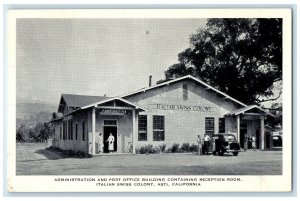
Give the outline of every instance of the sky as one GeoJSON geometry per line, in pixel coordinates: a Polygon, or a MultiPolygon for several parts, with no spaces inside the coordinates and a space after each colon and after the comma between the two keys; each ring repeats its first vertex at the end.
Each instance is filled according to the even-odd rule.
{"type": "Polygon", "coordinates": [[[22,101],[31,101],[58,104],[61,93],[89,95],[99,95],[116,96],[128,93],[148,86],[149,75],[153,76],[153,83],[164,78],[164,72],[168,67],[177,62],[177,55],[189,46],[189,37],[198,29],[205,26],[206,19],[17,19],[17,100],[22,101]]]}
{"type": "MultiPolygon", "coordinates": [[[[189,47],[189,37],[199,29],[205,27],[206,18],[192,19],[95,19],[23,19],[17,19],[17,45],[16,49],[17,55],[17,102],[34,102],[58,104],[62,93],[107,96],[119,96],[148,86],[149,75],[152,75],[152,83],[164,78],[164,72],[173,64],[177,63],[178,54],[189,47]]],[[[263,103],[266,107],[270,107],[273,102],[280,102],[281,98],[276,101],[263,103]]],[[[274,89],[274,98],[280,90],[274,89]]]]}

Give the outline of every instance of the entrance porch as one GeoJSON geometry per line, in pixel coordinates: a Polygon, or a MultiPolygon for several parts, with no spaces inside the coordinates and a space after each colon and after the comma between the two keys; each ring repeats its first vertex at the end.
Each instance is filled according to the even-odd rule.
{"type": "Polygon", "coordinates": [[[145,111],[144,109],[123,99],[119,98],[115,98],[103,101],[86,107],[90,111],[88,114],[89,129],[88,136],[88,153],[92,155],[133,153],[133,150],[135,150],[135,146],[137,125],[137,116],[140,111],[145,111]]]}
{"type": "Polygon", "coordinates": [[[270,135],[267,135],[265,128],[266,127],[265,122],[266,118],[274,116],[261,108],[255,105],[251,105],[253,106],[248,106],[232,112],[228,113],[225,117],[230,124],[231,125],[231,129],[235,131],[237,139],[240,144],[242,149],[259,149],[264,150],[269,147],[272,140],[270,135]]]}

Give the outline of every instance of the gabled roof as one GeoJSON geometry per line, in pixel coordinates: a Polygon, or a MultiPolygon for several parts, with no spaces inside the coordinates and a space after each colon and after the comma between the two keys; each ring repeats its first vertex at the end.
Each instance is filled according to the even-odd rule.
{"type": "Polygon", "coordinates": [[[266,111],[260,107],[256,105],[252,105],[248,106],[241,108],[237,110],[232,111],[226,114],[226,116],[229,116],[242,114],[248,111],[253,109],[257,109],[261,111],[263,113],[267,115],[274,116],[274,115],[266,111]]]}
{"type": "Polygon", "coordinates": [[[127,104],[137,109],[141,109],[141,110],[145,111],[145,109],[141,107],[126,100],[122,98],[118,97],[113,97],[115,98],[111,98],[97,102],[81,107],[80,109],[85,109],[91,107],[92,107],[106,103],[111,101],[118,100],[127,104]]]}
{"type": "Polygon", "coordinates": [[[84,95],[66,94],[62,94],[62,96],[66,102],[68,106],[76,107],[80,107],[93,103],[104,100],[108,99],[111,97],[101,96],[94,96],[84,95]]]}
{"type": "MultiPolygon", "coordinates": [[[[139,109],[143,111],[145,111],[147,110],[143,108],[124,99],[119,97],[109,98],[107,96],[107,98],[101,101],[95,102],[91,104],[82,106],[83,107],[79,107],[72,111],[67,114],[63,115],[66,116],[67,116],[75,112],[86,109],[92,107],[97,107],[99,105],[110,102],[111,101],[118,100],[127,104],[131,106],[136,109],[139,109]]],[[[58,120],[62,119],[61,117],[60,119],[56,119],[58,120]]]]}
{"type": "Polygon", "coordinates": [[[110,99],[110,97],[102,96],[92,96],[84,95],[66,94],[62,94],[61,97],[59,106],[58,111],[61,111],[62,108],[61,107],[62,103],[64,103],[69,107],[73,107],[78,108],[87,105],[97,102],[102,101],[108,99],[110,99]]]}
{"type": "Polygon", "coordinates": [[[207,89],[211,90],[220,95],[223,96],[228,99],[244,107],[248,106],[247,105],[239,101],[224,93],[211,86],[200,80],[190,75],[188,75],[179,78],[164,82],[163,83],[152,86],[145,88],[139,90],[131,93],[126,94],[120,97],[122,97],[123,98],[140,93],[153,89],[164,86],[164,85],[168,85],[172,83],[178,82],[180,81],[189,79],[194,81],[199,84],[206,87],[207,89]]]}

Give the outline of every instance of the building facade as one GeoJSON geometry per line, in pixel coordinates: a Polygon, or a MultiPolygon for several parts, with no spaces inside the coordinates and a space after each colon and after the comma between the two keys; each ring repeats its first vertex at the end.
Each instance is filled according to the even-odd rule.
{"type": "Polygon", "coordinates": [[[130,152],[130,146],[134,150],[142,146],[150,144],[157,147],[162,144],[170,146],[174,143],[182,144],[185,143],[196,144],[197,135],[204,136],[205,133],[211,135],[215,133],[234,133],[242,148],[247,149],[247,138],[255,136],[257,148],[264,149],[269,146],[268,142],[271,138],[265,131],[265,120],[270,114],[257,106],[248,106],[199,80],[191,76],[183,77],[152,86],[118,97],[85,96],[65,94],[62,94],[58,111],[62,116],[54,121],[55,131],[54,146],[64,150],[69,150],[80,151],[89,154],[94,155],[108,152],[108,144],[107,140],[110,133],[114,136],[114,151],[117,153],[125,153],[130,152]],[[103,144],[102,150],[99,150],[99,133],[102,133],[101,143],[103,144]]]}

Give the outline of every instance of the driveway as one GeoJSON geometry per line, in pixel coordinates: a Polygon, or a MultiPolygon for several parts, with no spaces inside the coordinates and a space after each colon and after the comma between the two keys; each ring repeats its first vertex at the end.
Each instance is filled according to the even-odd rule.
{"type": "Polygon", "coordinates": [[[252,151],[242,152],[237,156],[228,155],[220,156],[207,155],[203,156],[198,156],[193,153],[174,153],[143,155],[114,155],[96,156],[92,158],[63,158],[53,152],[45,150],[42,146],[18,145],[17,146],[17,175],[282,175],[282,151],[252,151]]]}

